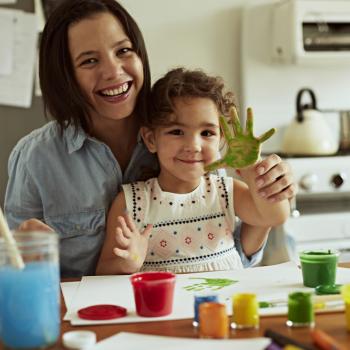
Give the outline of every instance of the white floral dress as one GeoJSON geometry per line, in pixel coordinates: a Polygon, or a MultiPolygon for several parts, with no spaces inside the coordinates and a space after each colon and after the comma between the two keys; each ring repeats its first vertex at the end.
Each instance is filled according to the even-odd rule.
{"type": "Polygon", "coordinates": [[[235,223],[235,219],[233,203],[233,179],[229,177],[221,177],[214,175],[208,175],[202,177],[200,185],[192,192],[184,194],[176,194],[162,191],[156,177],[143,182],[137,182],[129,184],[123,186],[128,210],[138,228],[142,231],[149,223],[153,224],[153,229],[150,237],[147,255],[142,268],[143,271],[155,270],[170,271],[176,273],[183,273],[222,270],[237,269],[243,268],[242,262],[234,244],[233,234],[235,223]]]}

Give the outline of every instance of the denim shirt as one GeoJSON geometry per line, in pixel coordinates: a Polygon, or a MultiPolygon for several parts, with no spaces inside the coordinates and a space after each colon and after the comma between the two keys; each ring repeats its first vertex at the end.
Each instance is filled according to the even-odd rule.
{"type": "MultiPolygon", "coordinates": [[[[62,277],[78,277],[84,275],[93,275],[104,239],[107,213],[112,202],[121,188],[122,184],[139,180],[143,171],[157,168],[157,161],[155,155],[148,152],[140,137],[133,152],[130,162],[123,173],[117,161],[109,147],[102,142],[88,135],[80,128],[76,134],[72,125],[65,129],[62,137],[57,122],[50,122],[43,127],[32,132],[19,141],[11,153],[8,166],[9,178],[5,200],[5,212],[10,228],[15,229],[23,221],[32,218],[41,220],[51,227],[60,235],[60,264],[62,277]]],[[[235,235],[236,246],[245,267],[255,264],[262,259],[262,249],[249,258],[245,256],[240,243],[239,230],[235,235]]]]}

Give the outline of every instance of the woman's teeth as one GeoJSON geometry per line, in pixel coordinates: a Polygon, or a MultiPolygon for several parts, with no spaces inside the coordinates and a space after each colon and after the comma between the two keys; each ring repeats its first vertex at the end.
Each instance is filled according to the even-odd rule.
{"type": "Polygon", "coordinates": [[[101,91],[101,94],[107,96],[116,96],[121,94],[127,91],[129,86],[129,84],[128,83],[124,83],[124,84],[118,87],[119,88],[112,89],[108,89],[101,91]]]}

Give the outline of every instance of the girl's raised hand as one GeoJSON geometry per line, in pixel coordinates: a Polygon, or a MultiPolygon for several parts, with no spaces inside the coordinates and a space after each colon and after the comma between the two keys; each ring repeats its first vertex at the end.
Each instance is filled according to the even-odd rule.
{"type": "Polygon", "coordinates": [[[233,126],[233,133],[228,125],[224,116],[220,116],[220,123],[227,145],[227,149],[226,153],[222,158],[215,162],[206,166],[205,171],[211,171],[225,167],[231,167],[237,169],[243,168],[253,164],[260,158],[261,144],[271,137],[275,133],[275,129],[270,129],[259,137],[255,137],[253,133],[253,112],[251,108],[247,108],[247,118],[245,131],[243,131],[240,122],[236,108],[232,107],[230,112],[233,126]]]}
{"type": "Polygon", "coordinates": [[[123,216],[118,216],[118,225],[115,236],[116,245],[113,249],[114,254],[119,257],[125,259],[126,268],[130,271],[130,273],[138,271],[141,267],[145,259],[147,253],[149,236],[150,236],[152,229],[152,225],[148,224],[145,229],[141,232],[137,229],[132,219],[128,213],[123,216]]]}

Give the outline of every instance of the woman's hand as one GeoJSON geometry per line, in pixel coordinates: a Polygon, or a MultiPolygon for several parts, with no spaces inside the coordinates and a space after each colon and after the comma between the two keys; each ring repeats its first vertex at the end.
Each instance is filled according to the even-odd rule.
{"type": "Polygon", "coordinates": [[[293,198],[297,192],[297,184],[294,182],[293,175],[290,165],[285,161],[283,161],[277,154],[272,154],[254,166],[256,175],[255,182],[260,196],[270,201],[277,202],[293,198]]]}
{"type": "Polygon", "coordinates": [[[118,227],[116,228],[115,239],[117,246],[112,249],[115,255],[125,260],[124,270],[128,270],[130,274],[131,273],[138,271],[141,267],[146,257],[148,246],[148,242],[152,229],[152,225],[150,224],[141,232],[137,229],[132,219],[128,213],[123,216],[118,216],[118,227]]]}
{"type": "Polygon", "coordinates": [[[54,232],[54,231],[51,227],[39,220],[34,218],[31,218],[21,223],[17,230],[18,231],[24,232],[35,231],[54,232]]]}

